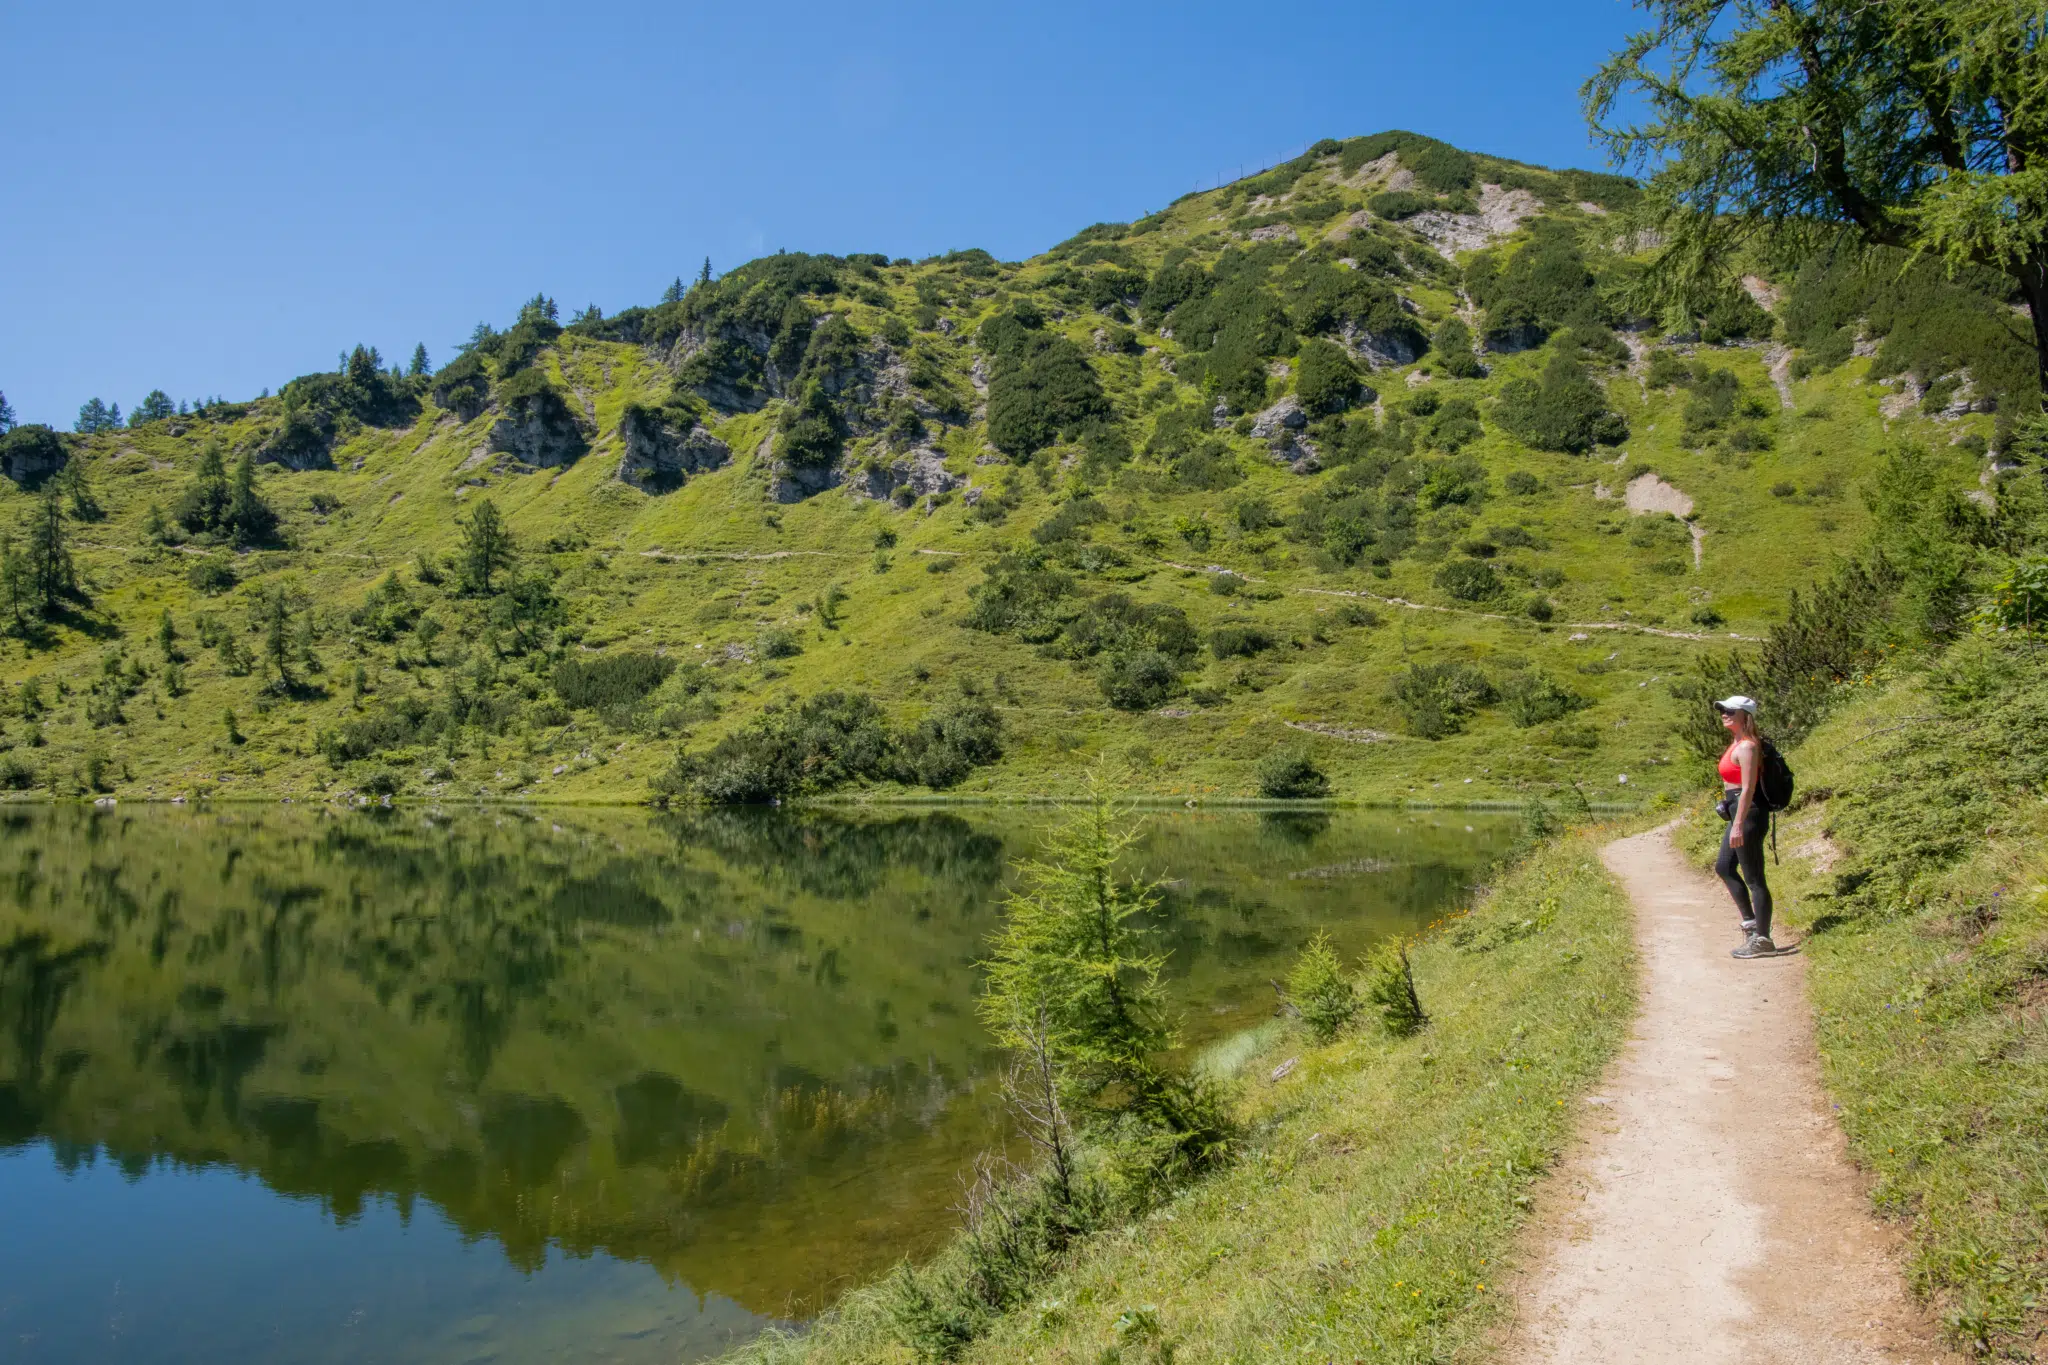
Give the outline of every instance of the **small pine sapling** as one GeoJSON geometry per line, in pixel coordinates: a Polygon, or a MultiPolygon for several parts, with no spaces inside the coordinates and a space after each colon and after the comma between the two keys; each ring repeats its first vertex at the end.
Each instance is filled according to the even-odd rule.
{"type": "Polygon", "coordinates": [[[1361,1006],[1355,987],[1346,975],[1326,933],[1318,932],[1302,952],[1286,981],[1286,997],[1299,1013],[1312,1038],[1319,1044],[1331,1043],[1357,1014],[1361,1006]]]}
{"type": "Polygon", "coordinates": [[[1405,943],[1396,937],[1384,943],[1368,960],[1369,982],[1367,992],[1368,1000],[1379,1012],[1386,1031],[1396,1038],[1410,1037],[1426,1026],[1429,1020],[1417,992],[1405,943]]]}

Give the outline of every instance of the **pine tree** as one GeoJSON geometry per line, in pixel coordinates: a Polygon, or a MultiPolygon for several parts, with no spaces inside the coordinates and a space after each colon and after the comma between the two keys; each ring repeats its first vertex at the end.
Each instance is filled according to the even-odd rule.
{"type": "Polygon", "coordinates": [[[0,607],[6,611],[11,629],[19,633],[25,624],[26,613],[34,603],[33,583],[27,559],[11,534],[0,532],[0,607]]]}
{"type": "Polygon", "coordinates": [[[4,434],[15,427],[17,423],[15,413],[5,396],[4,392],[0,392],[0,434],[4,434]]]}
{"type": "Polygon", "coordinates": [[[709,284],[712,280],[712,268],[708,255],[704,260],[701,267],[697,282],[700,286],[709,284]]]}
{"type": "Polygon", "coordinates": [[[492,574],[511,565],[514,554],[513,539],[494,503],[485,498],[461,525],[462,540],[458,557],[465,588],[472,593],[487,594],[492,591],[492,574]]]}
{"type": "Polygon", "coordinates": [[[221,448],[217,442],[209,442],[202,452],[199,468],[178,501],[173,515],[190,533],[199,534],[218,531],[226,527],[231,494],[221,448]]]}
{"type": "Polygon", "coordinates": [[[260,541],[268,537],[274,528],[277,516],[255,490],[252,455],[244,454],[237,463],[230,487],[226,518],[239,540],[245,543],[260,541]]]}
{"type": "Polygon", "coordinates": [[[27,551],[27,565],[31,599],[44,616],[54,616],[65,598],[77,594],[76,569],[68,543],[61,489],[53,482],[46,486],[31,519],[27,551]]]}
{"type": "Polygon", "coordinates": [[[413,376],[425,376],[431,374],[431,370],[427,350],[422,342],[417,344],[411,360],[408,373],[413,376]]]}
{"type": "Polygon", "coordinates": [[[264,597],[259,608],[259,620],[264,633],[263,662],[272,675],[272,687],[280,693],[292,691],[297,684],[292,672],[293,659],[290,606],[282,590],[273,590],[264,597]]]}
{"type": "Polygon", "coordinates": [[[75,431],[82,434],[96,434],[110,430],[119,425],[119,412],[117,404],[111,411],[101,398],[94,397],[80,407],[74,427],[75,431]]]}
{"type": "Polygon", "coordinates": [[[168,418],[176,414],[177,408],[162,389],[153,389],[136,407],[129,417],[129,426],[138,427],[152,421],[168,418]]]}
{"type": "Polygon", "coordinates": [[[661,297],[661,303],[670,304],[679,302],[685,293],[679,276],[664,291],[661,297]]]}

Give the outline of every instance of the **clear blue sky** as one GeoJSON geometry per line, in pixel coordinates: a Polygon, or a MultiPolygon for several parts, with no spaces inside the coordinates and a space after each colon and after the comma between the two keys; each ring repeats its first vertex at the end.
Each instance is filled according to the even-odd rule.
{"type": "Polygon", "coordinates": [[[1016,260],[1097,221],[1135,218],[1191,189],[1291,156],[1312,140],[1405,127],[1467,147],[1548,165],[1601,166],[1577,110],[1577,86],[1640,15],[1618,0],[1354,0],[1350,3],[970,6],[954,4],[437,3],[263,4],[69,0],[0,11],[0,385],[22,420],[68,427],[92,395],[130,407],[148,390],[242,398],[334,361],[359,340],[401,359],[421,340],[439,365],[480,318],[502,325],[538,289],[570,308],[646,303],[708,255],[719,270],[777,248],[915,256],[975,245],[1016,260]]]}

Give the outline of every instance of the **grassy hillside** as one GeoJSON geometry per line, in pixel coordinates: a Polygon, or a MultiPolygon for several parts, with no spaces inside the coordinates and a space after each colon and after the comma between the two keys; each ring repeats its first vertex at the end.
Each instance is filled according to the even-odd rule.
{"type": "Polygon", "coordinates": [[[1866,532],[1865,485],[1887,439],[1923,442],[1944,486],[1975,488],[1997,430],[2003,303],[1974,284],[1767,262],[1707,315],[1653,325],[1628,309],[1627,181],[1504,163],[1402,133],[1319,144],[1298,160],[1127,224],[1098,225],[1022,264],[968,251],[917,262],[870,256],[764,258],[653,307],[562,321],[545,298],[435,374],[399,374],[367,352],[272,396],[86,435],[1,437],[0,525],[13,525],[0,786],[67,796],[410,794],[570,801],[942,790],[996,798],[1058,794],[1085,760],[1109,753],[1160,798],[1330,794],[1351,799],[1502,800],[1576,781],[1596,800],[1690,785],[1670,727],[1696,659],[1766,629],[1786,596],[1866,532]],[[75,591],[38,592],[36,516],[56,517],[75,557],[75,591]],[[466,559],[463,528],[486,502],[501,515],[515,553],[466,559]],[[874,699],[824,714],[798,704],[834,690],[874,699]],[[240,460],[274,524],[231,488],[240,460]],[[194,493],[211,449],[225,478],[194,493]]]}

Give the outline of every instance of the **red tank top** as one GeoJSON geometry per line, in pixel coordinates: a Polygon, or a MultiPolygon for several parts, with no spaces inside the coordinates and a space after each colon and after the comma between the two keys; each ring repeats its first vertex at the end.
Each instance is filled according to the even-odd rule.
{"type": "Polygon", "coordinates": [[[1721,757],[1718,766],[1719,775],[1726,784],[1733,786],[1740,786],[1743,779],[1741,767],[1735,754],[1738,742],[1731,744],[1721,757]]]}

